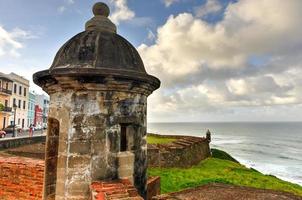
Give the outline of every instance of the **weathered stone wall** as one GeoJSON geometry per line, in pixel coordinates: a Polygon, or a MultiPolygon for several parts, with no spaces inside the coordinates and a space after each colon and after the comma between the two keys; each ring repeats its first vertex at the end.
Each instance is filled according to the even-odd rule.
{"type": "MultiPolygon", "coordinates": [[[[40,160],[20,157],[0,157],[0,200],[41,200],[43,187],[43,175],[45,162],[40,160]]],[[[84,200],[92,199],[109,200],[124,198],[130,200],[143,200],[134,186],[128,179],[115,179],[117,180],[105,181],[94,181],[89,186],[89,196],[84,200]]],[[[151,177],[148,181],[147,188],[148,186],[148,199],[150,199],[154,196],[160,194],[160,177],[151,177]]],[[[47,199],[53,198],[52,196],[47,199]]]]}
{"type": "Polygon", "coordinates": [[[0,157],[0,200],[10,200],[14,199],[23,200],[41,200],[42,196],[43,179],[44,167],[44,162],[42,161],[28,158],[10,157],[0,157]]]}
{"type": "Polygon", "coordinates": [[[123,199],[128,200],[143,200],[143,199],[138,193],[136,189],[129,180],[125,179],[122,180],[106,181],[93,182],[90,187],[91,189],[91,195],[90,199],[93,200],[119,200],[123,199]]]}
{"type": "Polygon", "coordinates": [[[127,125],[127,151],[133,152],[135,156],[134,163],[134,184],[143,197],[146,193],[147,146],[146,143],[146,95],[136,93],[113,91],[84,91],[74,92],[69,90],[50,94],[51,101],[49,115],[51,121],[49,129],[53,131],[52,124],[58,128],[58,132],[49,131],[46,152],[46,160],[48,168],[45,175],[45,199],[53,199],[54,194],[56,194],[56,199],[63,199],[64,196],[69,198],[86,199],[89,194],[89,187],[91,182],[107,179],[114,179],[118,178],[117,154],[120,150],[120,142],[121,124],[127,125]]]}
{"type": "Polygon", "coordinates": [[[151,200],[154,197],[160,195],[161,191],[160,186],[160,177],[158,176],[154,177],[149,177],[147,183],[147,200],[151,200]]]}
{"type": "Polygon", "coordinates": [[[178,140],[165,144],[148,144],[148,167],[188,167],[198,164],[202,160],[212,155],[211,154],[209,145],[209,141],[205,138],[198,137],[184,136],[167,136],[155,135],[158,137],[165,137],[174,138],[178,140]]]}
{"type": "Polygon", "coordinates": [[[43,136],[39,136],[27,137],[29,136],[23,137],[9,138],[1,139],[0,142],[0,150],[12,148],[18,147],[24,145],[32,144],[37,143],[44,142],[46,137],[42,135],[43,136]]]}

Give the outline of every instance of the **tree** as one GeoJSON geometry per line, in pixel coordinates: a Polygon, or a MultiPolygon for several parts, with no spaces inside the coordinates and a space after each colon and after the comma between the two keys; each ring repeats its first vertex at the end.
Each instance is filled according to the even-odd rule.
{"type": "Polygon", "coordinates": [[[3,111],[5,106],[0,102],[0,111],[3,111]]]}

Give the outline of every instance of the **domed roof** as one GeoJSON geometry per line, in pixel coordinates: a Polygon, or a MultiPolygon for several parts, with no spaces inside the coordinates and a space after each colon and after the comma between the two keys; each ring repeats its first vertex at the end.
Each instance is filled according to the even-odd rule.
{"type": "Polygon", "coordinates": [[[49,70],[40,71],[34,74],[34,82],[39,85],[48,78],[54,78],[57,76],[71,76],[75,77],[90,76],[90,75],[103,77],[110,76],[118,76],[122,78],[147,82],[151,82],[157,89],[161,83],[157,78],[147,74],[142,60],[136,49],[125,39],[116,33],[116,27],[108,18],[110,11],[107,5],[103,3],[96,3],[93,8],[93,12],[95,16],[86,23],[84,31],[76,35],[64,44],[57,53],[49,70]]]}
{"type": "Polygon", "coordinates": [[[138,72],[142,73],[146,73],[143,63],[136,49],[125,39],[119,35],[111,32],[105,31],[90,30],[79,33],[63,45],[56,55],[52,65],[50,68],[51,71],[55,69],[62,68],[88,68],[117,70],[138,72]]]}

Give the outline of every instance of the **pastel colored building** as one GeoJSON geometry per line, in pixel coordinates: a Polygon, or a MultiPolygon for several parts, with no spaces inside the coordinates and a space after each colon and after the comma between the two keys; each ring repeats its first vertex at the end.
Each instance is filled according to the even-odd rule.
{"type": "Polygon", "coordinates": [[[28,127],[32,124],[34,124],[35,114],[36,97],[36,94],[34,92],[30,91],[28,97],[29,97],[28,100],[28,108],[27,123],[28,127]]]}
{"type": "Polygon", "coordinates": [[[35,109],[34,122],[34,126],[38,128],[42,127],[43,123],[43,112],[42,108],[39,107],[39,105],[35,105],[35,109]]]}
{"type": "Polygon", "coordinates": [[[0,130],[4,128],[9,125],[9,118],[12,114],[12,109],[10,101],[10,98],[12,94],[12,90],[13,80],[10,79],[7,75],[0,72],[0,130]]]}
{"type": "Polygon", "coordinates": [[[43,120],[43,125],[47,124],[48,113],[49,107],[49,96],[44,94],[37,94],[36,97],[36,105],[39,105],[40,108],[42,108],[43,114],[42,118],[43,120]]]}

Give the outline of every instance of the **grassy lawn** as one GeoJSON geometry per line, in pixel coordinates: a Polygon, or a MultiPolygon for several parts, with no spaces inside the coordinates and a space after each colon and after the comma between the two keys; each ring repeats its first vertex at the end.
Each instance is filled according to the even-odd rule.
{"type": "MultiPolygon", "coordinates": [[[[252,169],[249,169],[242,165],[236,162],[230,161],[226,153],[218,152],[219,156],[223,155],[222,158],[209,158],[201,162],[197,165],[187,169],[175,168],[149,168],[147,173],[151,176],[161,176],[161,187],[162,193],[175,192],[183,189],[201,185],[215,182],[231,184],[235,185],[246,186],[265,189],[270,189],[290,192],[302,196],[302,187],[298,185],[283,181],[273,176],[264,175],[257,171],[252,169]]],[[[215,157],[217,152],[213,154],[215,157]]]]}
{"type": "Polygon", "coordinates": [[[159,137],[151,135],[148,135],[147,138],[147,143],[150,144],[164,144],[172,142],[176,140],[176,139],[171,138],[159,137]]]}

